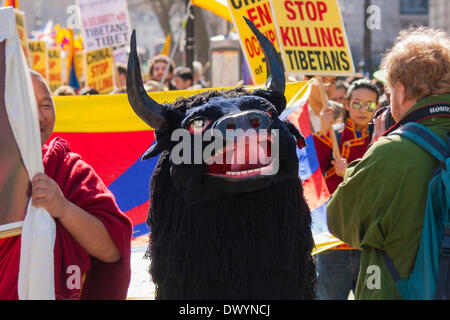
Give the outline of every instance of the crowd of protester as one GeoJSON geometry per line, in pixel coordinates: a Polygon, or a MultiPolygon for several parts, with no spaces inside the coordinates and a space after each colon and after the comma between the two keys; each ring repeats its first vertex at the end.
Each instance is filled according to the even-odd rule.
{"type": "MultiPolygon", "coordinates": [[[[151,58],[148,62],[148,72],[143,74],[144,86],[147,92],[175,90],[189,90],[207,88],[209,83],[204,79],[202,63],[198,61],[193,61],[193,70],[187,67],[180,66],[176,66],[174,62],[170,60],[168,56],[160,54],[151,58]],[[170,64],[167,72],[166,70],[167,64],[170,64]]],[[[94,95],[99,94],[97,90],[88,86],[83,86],[79,90],[67,85],[61,85],[51,95],[56,96],[94,95]]],[[[117,75],[115,89],[108,94],[121,94],[126,93],[127,64],[117,63],[115,67],[117,75]]],[[[84,83],[80,78],[82,85],[84,83]]]]}
{"type": "MultiPolygon", "coordinates": [[[[376,77],[357,74],[350,77],[325,76],[320,78],[316,76],[305,77],[313,84],[307,104],[318,161],[331,196],[332,218],[329,218],[330,231],[347,243],[316,255],[317,277],[317,298],[322,299],[347,299],[351,291],[359,298],[397,298],[392,281],[383,280],[384,292],[369,291],[364,286],[364,277],[360,274],[373,261],[383,265],[376,246],[389,250],[390,246],[397,246],[392,253],[394,261],[400,266],[404,276],[409,274],[413,266],[413,258],[418,246],[418,235],[411,230],[403,233],[408,235],[407,239],[381,243],[361,238],[372,232],[369,228],[385,228],[380,235],[385,239],[399,227],[406,225],[402,219],[415,220],[414,230],[420,230],[419,222],[423,220],[424,194],[428,179],[433,167],[425,157],[416,150],[417,155],[430,169],[419,177],[422,184],[416,191],[408,193],[401,201],[415,204],[404,208],[386,195],[384,200],[379,195],[395,186],[400,189],[410,185],[405,177],[414,177],[421,170],[409,171],[399,179],[395,180],[399,173],[399,166],[394,166],[398,158],[377,162],[372,165],[381,170],[374,175],[382,175],[378,181],[371,179],[363,181],[357,177],[374,169],[368,165],[376,157],[380,157],[381,151],[366,152],[387,127],[383,127],[381,132],[373,133],[370,129],[378,115],[378,110],[391,105],[393,121],[398,122],[406,112],[431,97],[439,97],[438,102],[449,103],[450,84],[449,75],[450,67],[449,38],[445,33],[432,29],[423,28],[403,32],[393,47],[383,59],[382,70],[378,72],[376,77]],[[365,193],[358,197],[359,204],[355,206],[352,198],[356,192],[365,193]],[[398,243],[405,240],[411,243],[403,252],[398,243]],[[324,106],[321,91],[321,87],[330,101],[324,106]],[[390,213],[397,216],[390,217],[392,225],[378,225],[386,222],[390,213]],[[361,157],[364,169],[360,169],[357,163],[361,157]],[[365,215],[364,210],[372,213],[365,215]],[[386,183],[392,185],[388,189],[386,183]]],[[[166,56],[158,55],[149,60],[148,72],[144,77],[144,86],[147,91],[187,90],[209,87],[203,76],[202,64],[194,62],[194,70],[176,65],[166,56]]],[[[61,86],[52,94],[56,96],[73,95],[93,95],[99,92],[86,86],[77,91],[68,86],[61,86]]],[[[112,93],[126,93],[126,65],[118,65],[118,86],[112,93]]],[[[437,126],[442,132],[449,131],[448,119],[431,122],[430,127],[437,126]]],[[[395,157],[395,149],[391,140],[373,146],[391,150],[393,154],[388,156],[395,157]]],[[[387,158],[389,151],[382,151],[387,158]]],[[[383,109],[385,118],[387,110],[383,109]]]]}

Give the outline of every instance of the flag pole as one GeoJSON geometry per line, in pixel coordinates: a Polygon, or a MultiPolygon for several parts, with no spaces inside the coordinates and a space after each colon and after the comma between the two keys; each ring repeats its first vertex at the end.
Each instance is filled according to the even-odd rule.
{"type": "Polygon", "coordinates": [[[186,10],[187,12],[183,20],[176,44],[172,49],[172,50],[169,57],[169,62],[166,66],[164,73],[159,86],[159,90],[161,90],[164,84],[168,71],[173,60],[174,55],[181,43],[183,32],[183,31],[186,27],[188,20],[191,16],[191,11],[190,9],[192,5],[191,1],[190,0],[186,10]]]}

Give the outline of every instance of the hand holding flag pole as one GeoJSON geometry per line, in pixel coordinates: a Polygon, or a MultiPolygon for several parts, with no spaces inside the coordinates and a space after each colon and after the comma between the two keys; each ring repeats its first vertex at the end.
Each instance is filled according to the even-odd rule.
{"type": "MultiPolygon", "coordinates": [[[[332,140],[333,148],[333,155],[334,159],[338,159],[341,158],[336,136],[333,128],[331,126],[330,132],[330,136],[332,140]]],[[[323,106],[323,108],[325,108],[329,106],[328,98],[325,92],[323,84],[323,78],[320,76],[318,76],[319,86],[321,98],[323,106]]]]}

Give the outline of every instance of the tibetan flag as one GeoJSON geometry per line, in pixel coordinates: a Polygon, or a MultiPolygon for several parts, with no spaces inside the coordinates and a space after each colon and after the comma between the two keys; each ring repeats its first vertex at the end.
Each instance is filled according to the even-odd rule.
{"type": "Polygon", "coordinates": [[[295,103],[289,103],[288,107],[280,117],[287,119],[297,127],[305,138],[307,147],[301,149],[297,149],[297,155],[299,159],[299,176],[302,182],[305,198],[311,211],[312,221],[312,231],[315,243],[314,255],[343,243],[329,233],[327,223],[326,208],[330,195],[324,178],[322,174],[316,152],[309,118],[308,105],[308,99],[311,88],[305,88],[300,96],[295,103]]]}
{"type": "Polygon", "coordinates": [[[83,41],[82,36],[80,33],[74,41],[75,52],[76,51],[83,51],[84,49],[83,41]]]}
{"type": "Polygon", "coordinates": [[[66,80],[68,85],[76,89],[80,89],[80,84],[77,75],[75,65],[75,42],[74,38],[73,29],[69,28],[69,47],[67,63],[67,80],[66,80]]]}
{"type": "Polygon", "coordinates": [[[5,7],[11,6],[16,9],[20,9],[19,6],[19,1],[17,0],[5,0],[4,4],[4,8],[5,7]]]}
{"type": "MultiPolygon", "coordinates": [[[[63,138],[69,142],[72,151],[80,154],[87,163],[92,166],[105,183],[114,194],[119,208],[131,219],[133,226],[133,244],[140,241],[147,236],[150,231],[146,223],[149,206],[149,180],[159,158],[154,158],[141,162],[141,158],[144,153],[155,140],[154,131],[136,115],[129,104],[126,94],[116,94],[114,95],[63,96],[54,97],[56,109],[56,122],[54,132],[51,138],[58,136],[63,138]]],[[[181,96],[187,97],[210,89],[184,91],[180,90],[161,92],[151,92],[151,98],[160,103],[171,103],[181,96]]],[[[285,93],[288,101],[305,86],[305,82],[288,83],[285,93]]],[[[246,87],[251,90],[259,87],[246,87]]]]}
{"type": "Polygon", "coordinates": [[[65,28],[61,28],[59,24],[57,24],[54,29],[55,31],[54,35],[54,39],[53,39],[56,43],[56,44],[60,46],[62,50],[68,50],[69,48],[69,41],[70,35],[69,31],[65,28]]]}

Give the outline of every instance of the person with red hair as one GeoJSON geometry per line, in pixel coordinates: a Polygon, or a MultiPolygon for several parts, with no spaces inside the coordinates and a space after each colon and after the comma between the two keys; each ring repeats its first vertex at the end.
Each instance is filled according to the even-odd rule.
{"type": "Polygon", "coordinates": [[[344,180],[335,191],[327,207],[328,226],[331,233],[353,247],[362,249],[360,271],[356,291],[356,299],[402,299],[390,271],[393,263],[401,279],[407,279],[413,271],[422,233],[429,182],[439,165],[439,161],[426,151],[411,141],[397,134],[389,134],[409,122],[419,123],[447,142],[447,135],[450,130],[449,112],[450,108],[450,37],[443,31],[422,27],[402,31],[391,50],[384,56],[381,67],[386,71],[387,83],[391,96],[391,111],[396,124],[390,128],[383,128],[384,118],[376,118],[375,123],[375,140],[361,160],[352,163],[346,170],[344,180]],[[386,256],[390,257],[392,264],[385,260],[386,256]],[[377,140],[376,136],[384,132],[377,140]]]}

